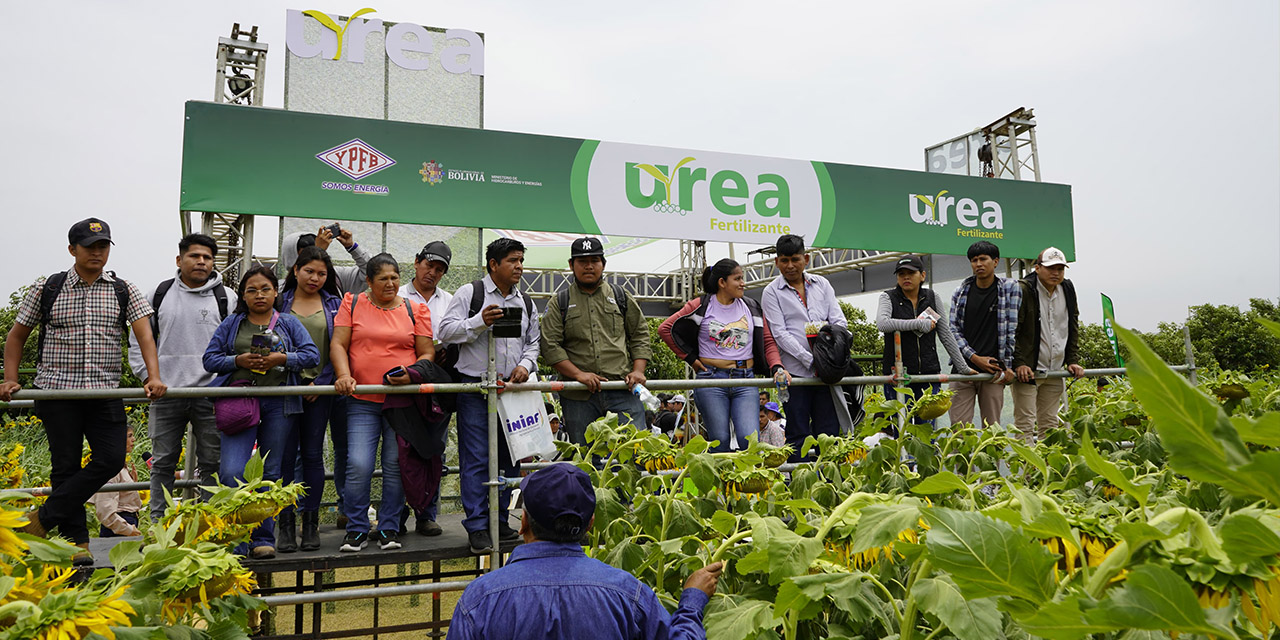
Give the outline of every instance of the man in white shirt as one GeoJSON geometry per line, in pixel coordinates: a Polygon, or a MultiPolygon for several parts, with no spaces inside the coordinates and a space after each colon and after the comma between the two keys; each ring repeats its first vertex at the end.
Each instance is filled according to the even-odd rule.
{"type": "Polygon", "coordinates": [[[1036,378],[1037,374],[1066,370],[1076,377],[1082,377],[1084,371],[1079,362],[1078,335],[1078,305],[1074,284],[1064,277],[1067,263],[1064,252],[1054,247],[1048,247],[1037,257],[1033,273],[1020,281],[1022,296],[1018,317],[1013,363],[1017,380],[1012,387],[1015,415],[1015,425],[1029,441],[1043,439],[1049,430],[1059,425],[1058,412],[1065,386],[1063,378],[1036,378]]]}
{"type": "MultiPolygon", "coordinates": [[[[433,336],[439,336],[439,323],[454,295],[438,286],[440,282],[449,269],[452,253],[450,248],[444,241],[431,241],[415,257],[415,274],[411,281],[401,287],[399,293],[401,297],[424,305],[428,308],[433,336]]],[[[415,512],[415,530],[420,534],[426,536],[440,535],[443,529],[436,523],[439,501],[439,491],[435,489],[433,499],[429,507],[423,512],[415,512]]],[[[437,340],[437,354],[443,355],[442,347],[437,340]]],[[[404,513],[407,518],[408,509],[404,513]]]]}
{"type": "MultiPolygon", "coordinates": [[[[815,376],[812,351],[805,327],[819,328],[823,325],[832,324],[847,328],[847,324],[833,288],[825,278],[804,272],[810,260],[802,237],[788,234],[780,237],[776,244],[775,265],[781,274],[765,287],[761,302],[764,317],[777,344],[784,368],[795,377],[811,377],[815,376]]],[[[789,399],[783,403],[790,422],[786,430],[786,440],[794,449],[794,462],[803,459],[806,452],[800,451],[807,437],[821,434],[838,435],[840,427],[830,386],[804,386],[789,388],[789,399]]]]}
{"type": "MultiPolygon", "coordinates": [[[[460,345],[456,368],[462,382],[479,382],[487,371],[489,339],[494,339],[498,376],[509,383],[524,383],[537,368],[540,345],[540,329],[536,309],[527,295],[517,289],[523,270],[525,245],[513,239],[499,238],[487,246],[486,253],[487,276],[459,287],[440,321],[439,340],[448,345],[460,345]],[[495,337],[491,328],[498,320],[517,316],[518,337],[495,337]]],[[[519,541],[519,534],[507,521],[510,489],[503,491],[499,528],[500,541],[492,541],[488,527],[488,405],[485,396],[474,393],[461,393],[457,399],[457,417],[461,496],[466,516],[463,522],[473,554],[489,553],[494,543],[519,541]]],[[[499,461],[505,477],[515,477],[517,472],[515,463],[499,461]]],[[[499,442],[499,456],[505,456],[506,447],[499,442]]]]}

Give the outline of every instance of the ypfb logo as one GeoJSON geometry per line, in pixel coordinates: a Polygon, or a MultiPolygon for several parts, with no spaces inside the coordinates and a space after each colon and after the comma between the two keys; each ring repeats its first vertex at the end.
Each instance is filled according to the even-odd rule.
{"type": "Polygon", "coordinates": [[[590,211],[602,233],[638,236],[760,242],[769,237],[792,232],[814,239],[821,222],[823,201],[819,177],[811,162],[707,152],[695,152],[601,142],[590,156],[587,187],[590,211]]]}
{"type": "Polygon", "coordinates": [[[944,189],[933,196],[913,194],[908,194],[908,212],[912,222],[942,227],[948,226],[952,213],[961,226],[973,229],[981,226],[984,230],[1003,230],[1003,212],[999,203],[992,200],[983,201],[980,207],[976,200],[965,197],[958,198],[946,195],[950,192],[944,189]]]}
{"type": "Polygon", "coordinates": [[[357,181],[395,164],[395,160],[384,154],[368,144],[357,138],[346,142],[320,153],[316,157],[323,162],[357,181]]]}

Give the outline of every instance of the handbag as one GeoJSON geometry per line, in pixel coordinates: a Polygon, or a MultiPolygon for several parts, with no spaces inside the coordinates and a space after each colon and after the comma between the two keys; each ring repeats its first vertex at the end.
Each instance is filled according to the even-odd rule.
{"type": "MultiPolygon", "coordinates": [[[[215,420],[217,429],[222,433],[228,435],[235,435],[261,422],[260,407],[259,399],[255,397],[228,397],[214,399],[215,420]]],[[[245,387],[252,386],[251,380],[234,380],[227,387],[245,387]]]]}
{"type": "MultiPolygon", "coordinates": [[[[261,423],[260,403],[257,397],[228,397],[214,399],[215,423],[218,430],[222,433],[228,435],[235,435],[261,423]]],[[[252,381],[243,379],[230,382],[227,386],[232,387],[245,387],[252,386],[252,381]]],[[[279,316],[278,312],[273,312],[267,331],[272,331],[279,316]]]]}
{"type": "MultiPolygon", "coordinates": [[[[524,391],[522,392],[503,392],[498,397],[497,408],[508,450],[513,462],[532,456],[538,455],[549,458],[556,450],[549,423],[546,416],[541,391],[524,391]]],[[[536,376],[530,375],[530,381],[536,381],[536,376]]]]}

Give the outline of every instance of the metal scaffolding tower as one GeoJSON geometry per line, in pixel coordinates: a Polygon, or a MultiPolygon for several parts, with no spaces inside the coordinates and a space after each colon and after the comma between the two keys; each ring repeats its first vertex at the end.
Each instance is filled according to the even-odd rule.
{"type": "Polygon", "coordinates": [[[990,149],[991,173],[988,177],[1041,182],[1040,178],[1034,116],[1031,109],[1020,108],[980,130],[990,149]]]}
{"type": "MultiPolygon", "coordinates": [[[[229,37],[218,38],[214,102],[256,106],[261,106],[263,102],[268,44],[257,40],[258,27],[254,26],[247,32],[242,32],[239,23],[234,23],[229,37]]],[[[254,216],[222,213],[201,212],[201,232],[213,237],[219,249],[214,266],[227,282],[236,282],[245,266],[253,261],[254,216]]],[[[181,215],[182,230],[184,235],[191,232],[191,212],[183,211],[181,215]]],[[[235,167],[226,167],[230,172],[235,167]]]]}

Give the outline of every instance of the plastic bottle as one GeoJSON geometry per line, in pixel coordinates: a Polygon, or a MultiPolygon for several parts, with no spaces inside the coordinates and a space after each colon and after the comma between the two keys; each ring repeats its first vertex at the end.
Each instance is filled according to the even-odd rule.
{"type": "Polygon", "coordinates": [[[650,411],[656,412],[661,405],[660,400],[655,396],[642,384],[637,384],[632,388],[633,392],[641,401],[644,406],[650,411]]]}

